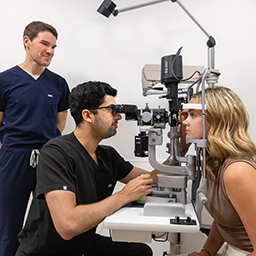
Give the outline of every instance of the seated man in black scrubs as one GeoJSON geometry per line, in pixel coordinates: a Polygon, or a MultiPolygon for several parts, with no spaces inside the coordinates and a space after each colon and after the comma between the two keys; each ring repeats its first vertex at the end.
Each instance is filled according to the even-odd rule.
{"type": "Polygon", "coordinates": [[[87,82],[73,88],[69,98],[71,114],[75,121],[76,125],[75,131],[70,134],[50,140],[41,151],[37,172],[37,185],[34,197],[25,226],[19,235],[20,246],[15,256],[31,255],[38,255],[85,256],[130,255],[151,256],[152,252],[149,246],[139,243],[113,242],[111,238],[102,236],[95,233],[97,225],[127,203],[138,199],[151,193],[151,184],[156,182],[156,175],[157,171],[149,172],[133,166],[122,158],[113,147],[100,145],[101,140],[108,138],[116,134],[117,125],[122,116],[116,112],[116,106],[115,98],[117,91],[108,84],[101,82],[87,82]],[[112,195],[112,193],[117,180],[126,184],[122,190],[112,195]]]}

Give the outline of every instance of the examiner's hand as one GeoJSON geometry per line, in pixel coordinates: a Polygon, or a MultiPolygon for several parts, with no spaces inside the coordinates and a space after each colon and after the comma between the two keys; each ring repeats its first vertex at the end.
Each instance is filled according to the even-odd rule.
{"type": "Polygon", "coordinates": [[[152,191],[152,189],[151,184],[153,183],[153,179],[152,179],[150,174],[144,174],[146,175],[139,176],[129,181],[125,186],[122,191],[127,197],[129,200],[129,202],[138,200],[139,199],[151,193],[152,191]]]}

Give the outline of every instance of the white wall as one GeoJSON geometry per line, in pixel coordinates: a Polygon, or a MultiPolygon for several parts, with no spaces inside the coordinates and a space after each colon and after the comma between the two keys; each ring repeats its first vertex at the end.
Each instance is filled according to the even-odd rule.
{"type": "MultiPolygon", "coordinates": [[[[22,35],[24,27],[33,20],[41,20],[51,24],[56,27],[59,33],[58,46],[50,68],[66,78],[71,88],[82,82],[89,80],[100,80],[108,82],[118,90],[117,103],[137,104],[140,109],[149,101],[151,108],[155,108],[160,104],[165,108],[167,104],[165,100],[158,100],[156,96],[144,98],[141,93],[141,70],[145,63],[159,64],[162,56],[173,54],[182,46],[183,65],[202,65],[207,66],[207,56],[206,37],[176,3],[168,2],[121,14],[116,19],[112,16],[108,19],[97,13],[96,10],[103,0],[22,0],[10,0],[2,1],[0,11],[0,29],[1,33],[0,48],[0,71],[21,63],[24,59],[25,54],[22,42],[22,35]]],[[[254,77],[256,64],[256,35],[255,31],[256,17],[255,12],[256,4],[254,0],[237,1],[231,0],[192,0],[181,0],[184,5],[206,30],[210,34],[216,39],[216,67],[222,73],[218,84],[229,87],[238,93],[244,102],[251,117],[250,133],[254,142],[256,142],[255,89],[254,77]]],[[[134,135],[139,132],[135,122],[127,122],[123,120],[119,124],[118,135],[104,142],[113,145],[125,158],[138,163],[146,161],[134,158],[134,135]]],[[[147,2],[146,0],[114,0],[119,9],[125,7],[140,3],[147,2]]],[[[70,115],[64,134],[74,130],[74,124],[70,115]]],[[[164,146],[158,152],[159,160],[166,159],[164,146]]]]}
{"type": "MultiPolygon", "coordinates": [[[[43,1],[33,0],[11,0],[2,2],[0,10],[0,27],[1,31],[0,52],[0,72],[23,61],[25,54],[22,42],[22,35],[24,27],[33,20],[42,20],[55,26],[59,33],[58,46],[50,68],[66,78],[71,88],[82,82],[89,80],[101,80],[109,83],[118,89],[117,103],[137,104],[141,109],[148,101],[153,109],[160,104],[166,106],[165,100],[158,100],[156,96],[143,97],[141,93],[141,70],[145,63],[159,64],[162,56],[176,53],[178,47],[182,46],[183,65],[202,65],[207,66],[207,56],[206,37],[177,4],[171,2],[167,2],[121,14],[117,17],[106,18],[95,11],[103,0],[47,0],[43,1]]],[[[242,1],[220,0],[211,1],[207,0],[181,0],[183,4],[200,23],[216,40],[216,66],[221,72],[219,84],[229,87],[236,91],[244,101],[251,117],[251,132],[252,138],[256,143],[256,123],[254,101],[254,76],[256,64],[256,53],[255,49],[256,37],[254,30],[256,19],[254,12],[256,5],[255,1],[251,0],[242,1]]],[[[120,121],[118,135],[106,141],[113,145],[128,159],[135,159],[133,153],[133,137],[139,130],[135,122],[120,121]],[[122,137],[122,144],[118,143],[122,137]]],[[[139,3],[147,2],[147,0],[114,0],[119,9],[139,3]]],[[[73,120],[69,118],[65,133],[72,131],[74,127],[73,120]]]]}

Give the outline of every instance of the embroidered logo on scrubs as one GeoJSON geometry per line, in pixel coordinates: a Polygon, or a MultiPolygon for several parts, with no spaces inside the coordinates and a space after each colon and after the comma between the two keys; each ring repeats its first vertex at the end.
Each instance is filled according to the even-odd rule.
{"type": "Polygon", "coordinates": [[[63,190],[67,190],[67,186],[63,186],[63,190]]]}
{"type": "Polygon", "coordinates": [[[48,97],[53,97],[53,95],[49,94],[48,93],[48,97]]]}
{"type": "Polygon", "coordinates": [[[114,185],[112,183],[108,185],[108,188],[110,188],[114,185]]]}

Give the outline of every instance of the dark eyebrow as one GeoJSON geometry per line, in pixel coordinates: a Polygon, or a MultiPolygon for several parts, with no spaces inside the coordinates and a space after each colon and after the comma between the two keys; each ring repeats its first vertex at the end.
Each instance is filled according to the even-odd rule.
{"type": "Polygon", "coordinates": [[[42,39],[41,42],[49,44],[49,42],[45,40],[42,39]]]}
{"type": "MultiPolygon", "coordinates": [[[[41,42],[44,43],[49,44],[47,45],[51,44],[47,41],[42,39],[41,42]]],[[[58,46],[56,45],[51,46],[54,48],[55,48],[58,46]]]]}

